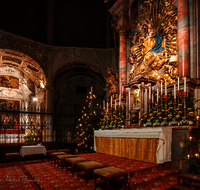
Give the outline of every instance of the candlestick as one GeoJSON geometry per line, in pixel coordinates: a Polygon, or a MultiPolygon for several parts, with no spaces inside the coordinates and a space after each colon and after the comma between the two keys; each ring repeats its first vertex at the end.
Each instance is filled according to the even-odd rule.
{"type": "Polygon", "coordinates": [[[151,103],[151,87],[149,85],[149,103],[151,103]]]}
{"type": "Polygon", "coordinates": [[[178,79],[178,94],[180,94],[180,85],[179,76],[178,79]]]}
{"type": "Polygon", "coordinates": [[[131,108],[130,95],[130,89],[129,91],[129,112],[131,108]]]}
{"type": "Polygon", "coordinates": [[[165,98],[167,101],[167,82],[165,80],[165,98]]]}
{"type": "Polygon", "coordinates": [[[119,108],[121,108],[121,93],[119,96],[119,108]]]}
{"type": "Polygon", "coordinates": [[[163,92],[162,85],[162,81],[161,83],[161,98],[163,98],[163,92]]]}
{"type": "Polygon", "coordinates": [[[159,93],[158,87],[157,89],[157,105],[159,105],[158,97],[159,93]]]}
{"type": "Polygon", "coordinates": [[[107,103],[107,113],[108,111],[108,101],[107,103]]]}
{"type": "Polygon", "coordinates": [[[176,85],[174,85],[174,103],[176,103],[176,85]]]}
{"type": "Polygon", "coordinates": [[[112,95],[110,98],[110,108],[112,111],[112,95]]]}
{"type": "Polygon", "coordinates": [[[184,77],[184,96],[186,96],[186,77],[184,77]]]}

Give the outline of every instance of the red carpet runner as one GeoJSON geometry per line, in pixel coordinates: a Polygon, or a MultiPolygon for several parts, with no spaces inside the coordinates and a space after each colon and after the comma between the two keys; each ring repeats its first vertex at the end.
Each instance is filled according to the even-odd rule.
{"type": "MultiPolygon", "coordinates": [[[[44,162],[38,161],[39,162],[33,161],[26,164],[8,164],[10,165],[2,164],[0,166],[0,189],[26,189],[33,190],[42,189],[46,190],[52,189],[87,190],[94,189],[94,183],[92,176],[87,184],[85,181],[84,176],[80,176],[79,180],[77,180],[77,175],[72,176],[71,172],[65,173],[65,168],[63,171],[59,168],[56,167],[48,161],[44,162]]],[[[177,169],[170,169],[162,171],[160,166],[156,164],[147,163],[106,155],[95,153],[91,154],[82,154],[77,156],[100,162],[107,166],[112,166],[124,169],[129,172],[129,188],[130,190],[134,189],[138,190],[149,189],[155,190],[164,189],[168,189],[177,183],[176,175],[181,171],[177,169]]],[[[123,189],[123,178],[119,179],[111,182],[111,190],[117,189],[123,189]]],[[[104,185],[100,178],[98,181],[101,185],[96,189],[99,190],[103,189],[104,185]]]]}

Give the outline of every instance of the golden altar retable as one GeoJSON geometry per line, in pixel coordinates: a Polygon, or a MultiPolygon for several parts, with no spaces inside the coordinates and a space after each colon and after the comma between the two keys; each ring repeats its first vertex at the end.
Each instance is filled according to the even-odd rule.
{"type": "Polygon", "coordinates": [[[172,132],[172,128],[157,127],[153,128],[149,127],[150,128],[137,128],[133,129],[115,130],[98,130],[94,131],[94,149],[96,152],[131,159],[148,162],[160,164],[171,161],[171,154],[172,132]]]}

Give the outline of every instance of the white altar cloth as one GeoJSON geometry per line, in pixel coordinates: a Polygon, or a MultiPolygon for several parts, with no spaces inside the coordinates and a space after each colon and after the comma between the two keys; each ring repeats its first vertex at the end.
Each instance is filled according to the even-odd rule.
{"type": "Polygon", "coordinates": [[[94,149],[96,152],[96,144],[95,137],[103,137],[122,138],[157,138],[159,139],[159,143],[156,154],[157,159],[157,163],[160,164],[166,162],[170,162],[171,160],[171,153],[172,133],[172,128],[162,127],[155,127],[153,128],[150,127],[146,128],[137,128],[133,129],[115,130],[95,130],[94,133],[94,149]]]}
{"type": "Polygon", "coordinates": [[[38,154],[42,154],[46,155],[46,150],[45,146],[41,145],[37,145],[33,146],[22,146],[20,150],[20,155],[24,157],[26,155],[38,154]]]}

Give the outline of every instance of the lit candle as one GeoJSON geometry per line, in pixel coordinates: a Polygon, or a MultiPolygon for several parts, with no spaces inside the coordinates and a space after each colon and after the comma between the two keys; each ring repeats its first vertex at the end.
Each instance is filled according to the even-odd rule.
{"type": "Polygon", "coordinates": [[[186,77],[184,77],[184,96],[186,96],[186,77]]]}
{"type": "Polygon", "coordinates": [[[130,100],[131,102],[130,95],[130,89],[129,92],[129,112],[131,108],[131,103],[130,100]]]}
{"type": "Polygon", "coordinates": [[[122,95],[124,91],[124,86],[122,84],[122,95]]]}
{"type": "Polygon", "coordinates": [[[167,82],[165,80],[165,99],[167,99],[167,82]]]}
{"type": "Polygon", "coordinates": [[[158,97],[159,93],[158,87],[157,89],[157,105],[159,105],[158,97]]]}
{"type": "Polygon", "coordinates": [[[116,99],[115,101],[115,114],[116,112],[116,99]]]}
{"type": "Polygon", "coordinates": [[[190,140],[191,142],[192,138],[190,135],[190,140]]]}
{"type": "Polygon", "coordinates": [[[179,78],[178,76],[178,94],[180,94],[180,85],[179,87],[180,83],[179,78]]]}
{"type": "Polygon", "coordinates": [[[190,155],[187,155],[188,160],[190,157],[190,155]]]}
{"type": "Polygon", "coordinates": [[[174,103],[176,103],[176,85],[174,85],[174,103]]]}
{"type": "Polygon", "coordinates": [[[107,115],[108,113],[108,101],[107,103],[107,115]]]}
{"type": "Polygon", "coordinates": [[[121,108],[121,93],[119,96],[119,108],[121,108]]]}
{"type": "Polygon", "coordinates": [[[103,100],[103,110],[105,113],[105,100],[103,100]]]}
{"type": "Polygon", "coordinates": [[[149,103],[151,103],[151,87],[149,87],[149,103]]]}
{"type": "Polygon", "coordinates": [[[163,98],[163,92],[162,85],[162,81],[161,83],[161,98],[163,98]]]}
{"type": "Polygon", "coordinates": [[[110,108],[112,111],[112,95],[110,98],[110,108]]]}

